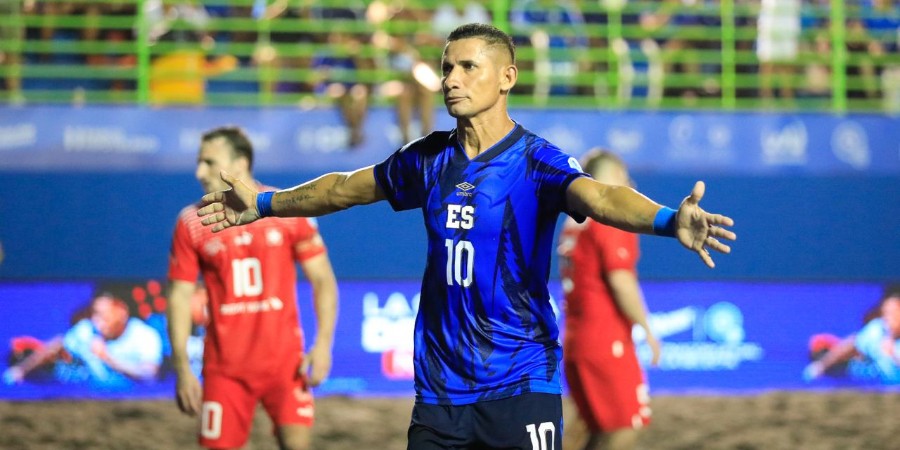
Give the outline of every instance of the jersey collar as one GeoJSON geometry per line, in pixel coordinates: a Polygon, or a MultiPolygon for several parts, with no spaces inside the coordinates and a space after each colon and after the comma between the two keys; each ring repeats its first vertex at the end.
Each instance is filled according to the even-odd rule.
{"type": "Polygon", "coordinates": [[[466,154],[464,149],[458,140],[457,130],[455,128],[451,133],[450,138],[455,150],[453,157],[458,162],[466,163],[473,162],[487,162],[500,154],[518,142],[525,133],[525,129],[516,122],[514,127],[506,136],[493,146],[486,151],[478,155],[474,158],[470,160],[466,154]]]}

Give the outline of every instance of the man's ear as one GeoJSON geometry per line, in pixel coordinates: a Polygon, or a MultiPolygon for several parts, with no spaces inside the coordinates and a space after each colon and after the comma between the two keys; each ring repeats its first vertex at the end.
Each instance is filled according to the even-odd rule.
{"type": "Polygon", "coordinates": [[[506,94],[510,92],[517,82],[518,70],[516,66],[511,63],[503,68],[503,72],[501,74],[500,87],[502,93],[506,94]]]}

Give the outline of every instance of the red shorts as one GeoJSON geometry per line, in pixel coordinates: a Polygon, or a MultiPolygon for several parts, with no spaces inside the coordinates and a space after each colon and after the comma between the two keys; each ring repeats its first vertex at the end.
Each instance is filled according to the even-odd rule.
{"type": "Polygon", "coordinates": [[[637,360],[633,346],[619,342],[612,351],[588,357],[567,357],[564,361],[565,374],[571,397],[574,401],[582,419],[592,432],[608,432],[625,428],[640,428],[650,423],[651,410],[649,404],[649,394],[642,370],[637,360]]]}
{"type": "Polygon", "coordinates": [[[243,446],[248,439],[257,403],[261,402],[272,421],[274,426],[292,425],[313,426],[314,408],[312,394],[294,368],[289,371],[282,371],[280,376],[263,377],[252,379],[241,379],[215,374],[205,374],[203,382],[203,397],[199,441],[200,445],[207,448],[238,448],[243,446]]]}

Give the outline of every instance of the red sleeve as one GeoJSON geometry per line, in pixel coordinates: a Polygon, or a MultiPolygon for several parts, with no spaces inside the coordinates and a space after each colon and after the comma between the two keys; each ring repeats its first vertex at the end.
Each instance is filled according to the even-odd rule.
{"type": "Polygon", "coordinates": [[[197,281],[200,269],[198,256],[191,241],[191,237],[186,223],[180,216],[176,223],[170,250],[168,275],[169,279],[193,282],[197,281]]]}
{"type": "Polygon", "coordinates": [[[317,230],[315,219],[298,218],[293,226],[294,230],[294,256],[295,260],[301,263],[326,252],[325,244],[317,230]]]}
{"type": "Polygon", "coordinates": [[[606,273],[616,270],[626,270],[635,272],[639,255],[637,235],[616,228],[594,223],[592,226],[592,238],[599,251],[603,272],[606,273]]]}

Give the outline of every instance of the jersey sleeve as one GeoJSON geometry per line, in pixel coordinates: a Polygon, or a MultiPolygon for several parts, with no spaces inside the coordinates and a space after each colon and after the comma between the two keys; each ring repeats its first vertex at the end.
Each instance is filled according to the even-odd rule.
{"type": "Polygon", "coordinates": [[[854,345],[857,350],[864,355],[870,358],[881,353],[881,341],[884,335],[883,328],[884,330],[883,319],[877,318],[867,323],[857,334],[854,340],[854,345]]]}
{"type": "Polygon", "coordinates": [[[318,232],[317,223],[314,218],[297,218],[295,226],[294,255],[295,260],[301,263],[319,255],[326,253],[327,250],[323,240],[318,232]]]}
{"type": "Polygon", "coordinates": [[[168,275],[169,279],[191,282],[196,282],[200,271],[199,259],[197,253],[192,244],[190,234],[187,225],[180,216],[176,223],[170,250],[168,275]]]}
{"type": "Polygon", "coordinates": [[[142,331],[141,341],[136,343],[136,347],[140,353],[141,361],[146,363],[161,364],[163,359],[162,342],[160,335],[157,331],[135,318],[131,318],[132,321],[138,321],[142,331]]]}
{"type": "Polygon", "coordinates": [[[82,319],[66,332],[63,338],[63,347],[71,354],[80,356],[89,352],[89,347],[94,335],[93,326],[89,319],[82,319]]]}
{"type": "Polygon", "coordinates": [[[399,211],[420,208],[424,205],[426,196],[424,187],[425,159],[421,150],[427,140],[422,138],[407,145],[394,153],[382,162],[376,165],[374,169],[376,181],[385,194],[393,209],[399,211]]]}
{"type": "Polygon", "coordinates": [[[610,272],[616,270],[627,270],[635,273],[639,255],[636,235],[617,229],[595,223],[591,223],[592,227],[591,239],[598,250],[604,272],[610,272]]]}
{"type": "Polygon", "coordinates": [[[586,220],[584,216],[568,209],[566,193],[571,182],[580,177],[590,177],[581,167],[576,158],[564,153],[554,146],[547,144],[536,150],[533,155],[534,163],[531,167],[532,175],[539,185],[539,196],[544,203],[552,206],[556,211],[564,212],[580,223],[586,220]]]}

